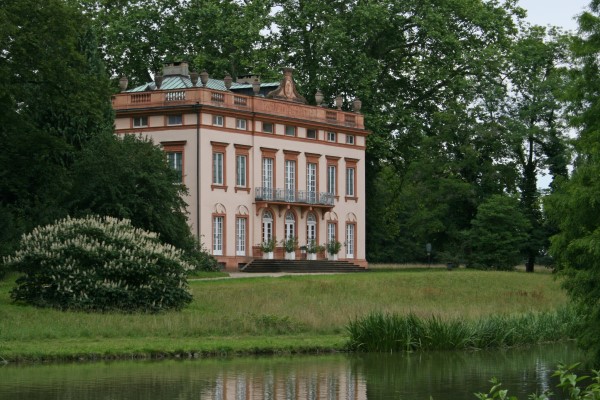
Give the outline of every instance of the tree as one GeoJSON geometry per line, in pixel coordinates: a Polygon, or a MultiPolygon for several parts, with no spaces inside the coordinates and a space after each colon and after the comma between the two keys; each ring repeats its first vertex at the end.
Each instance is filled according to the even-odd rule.
{"type": "Polygon", "coordinates": [[[6,254],[17,241],[21,234],[40,224],[44,224],[66,215],[63,199],[70,186],[68,174],[74,155],[94,136],[111,134],[113,121],[110,99],[110,82],[103,73],[101,61],[95,51],[97,47],[87,19],[76,9],[59,0],[36,1],[32,0],[15,1],[1,0],[0,5],[0,46],[2,53],[0,60],[0,140],[2,147],[0,154],[0,220],[3,224],[0,230],[0,254],[6,254]]]}
{"type": "Polygon", "coordinates": [[[590,5],[590,11],[582,14],[579,18],[580,36],[574,39],[572,50],[577,64],[572,70],[571,103],[570,107],[574,116],[571,121],[580,131],[575,146],[577,157],[571,178],[558,184],[554,193],[546,199],[544,204],[549,216],[559,229],[558,233],[551,238],[551,253],[555,259],[557,268],[564,277],[563,284],[569,295],[580,308],[583,321],[579,334],[579,343],[592,351],[596,355],[596,360],[600,360],[600,283],[600,183],[598,179],[600,175],[600,88],[600,61],[597,56],[600,51],[600,1],[593,0],[590,5]]]}
{"type": "Polygon", "coordinates": [[[472,223],[472,227],[468,233],[468,240],[469,250],[467,256],[467,266],[479,268],[492,268],[504,270],[512,270],[520,261],[522,248],[527,237],[527,232],[529,228],[529,222],[522,213],[517,199],[503,195],[494,195],[479,205],[476,216],[472,223]]]}
{"type": "Polygon", "coordinates": [[[83,4],[88,15],[93,19],[95,28],[102,44],[102,50],[109,72],[114,75],[126,75],[133,85],[148,83],[153,73],[160,71],[165,61],[189,61],[193,69],[206,69],[213,75],[221,76],[227,71],[234,76],[255,70],[264,73],[269,70],[265,67],[270,51],[262,45],[263,37],[260,32],[269,27],[270,19],[271,0],[238,1],[232,0],[144,0],[133,2],[126,0],[71,0],[83,4]]]}
{"type": "Polygon", "coordinates": [[[164,152],[148,140],[130,135],[121,138],[107,137],[99,137],[78,155],[71,170],[72,186],[68,210],[71,216],[83,216],[89,214],[104,215],[130,220],[134,226],[160,234],[162,240],[180,248],[189,249],[189,241],[191,234],[187,222],[183,197],[188,192],[182,183],[177,183],[176,173],[167,165],[164,152]]]}
{"type": "Polygon", "coordinates": [[[508,75],[510,83],[510,94],[507,98],[506,126],[510,133],[510,144],[521,175],[519,184],[522,208],[530,223],[530,229],[524,250],[526,261],[526,272],[533,272],[536,258],[546,246],[547,234],[544,224],[539,192],[537,186],[537,177],[543,169],[547,168],[554,179],[567,174],[568,154],[565,132],[564,103],[561,94],[565,91],[567,52],[568,37],[553,29],[547,34],[546,29],[538,26],[526,26],[522,31],[510,53],[510,67],[508,75]]]}

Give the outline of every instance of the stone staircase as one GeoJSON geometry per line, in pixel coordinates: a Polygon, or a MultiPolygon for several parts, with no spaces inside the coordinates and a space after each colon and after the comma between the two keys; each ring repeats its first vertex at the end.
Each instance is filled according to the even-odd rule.
{"type": "Polygon", "coordinates": [[[240,272],[256,273],[275,272],[298,273],[337,273],[360,272],[368,271],[367,269],[356,265],[346,261],[340,261],[318,260],[313,261],[303,260],[273,260],[255,259],[241,268],[240,272]]]}

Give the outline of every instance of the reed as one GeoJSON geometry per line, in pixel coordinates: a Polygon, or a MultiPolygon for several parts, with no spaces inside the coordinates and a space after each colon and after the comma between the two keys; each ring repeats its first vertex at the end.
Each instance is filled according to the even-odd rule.
{"type": "Polygon", "coordinates": [[[563,307],[553,311],[507,315],[493,315],[472,320],[457,318],[445,320],[435,315],[423,318],[411,313],[404,315],[375,312],[352,321],[347,326],[349,340],[346,347],[353,351],[378,352],[409,352],[423,350],[455,350],[501,348],[564,340],[572,338],[579,320],[577,313],[570,307],[563,307]]]}

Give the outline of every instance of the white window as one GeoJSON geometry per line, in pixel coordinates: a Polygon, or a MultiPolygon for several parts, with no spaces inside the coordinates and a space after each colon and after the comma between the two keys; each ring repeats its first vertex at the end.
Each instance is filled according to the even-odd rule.
{"type": "Polygon", "coordinates": [[[223,223],[224,217],[220,216],[214,216],[213,219],[213,255],[223,255],[223,223]]]}
{"type": "Polygon", "coordinates": [[[349,144],[354,145],[355,143],[355,139],[354,135],[348,135],[347,133],[346,138],[346,144],[349,144]]]}
{"type": "Polygon", "coordinates": [[[354,197],[355,195],[355,168],[351,167],[350,168],[346,168],[346,196],[349,196],[354,197]]]}
{"type": "Polygon", "coordinates": [[[244,155],[237,155],[236,158],[236,187],[246,187],[247,185],[246,179],[247,157],[244,155]]]}
{"type": "Polygon", "coordinates": [[[354,247],[355,229],[355,225],[353,224],[347,224],[346,227],[346,257],[349,258],[354,258],[354,247]]]}
{"type": "Polygon", "coordinates": [[[306,137],[312,139],[316,139],[317,137],[317,130],[315,129],[307,129],[307,132],[306,137]]]}
{"type": "Polygon", "coordinates": [[[336,177],[337,169],[335,165],[329,165],[328,168],[327,192],[333,195],[337,194],[336,193],[336,177]]]}
{"type": "Polygon", "coordinates": [[[246,256],[246,218],[236,218],[236,256],[246,256]]]}
{"type": "Polygon", "coordinates": [[[246,119],[236,119],[236,127],[237,129],[246,130],[247,123],[246,119]]]}
{"type": "Polygon", "coordinates": [[[294,126],[286,125],[285,128],[285,135],[290,136],[295,136],[296,134],[296,127],[294,126]]]}
{"type": "Polygon", "coordinates": [[[273,133],[273,124],[271,123],[263,122],[262,125],[262,131],[266,133],[273,133]]]}
{"type": "Polygon", "coordinates": [[[273,235],[273,217],[270,211],[266,211],[263,213],[262,224],[262,238],[263,242],[266,242],[272,239],[273,235]]]}
{"type": "Polygon", "coordinates": [[[148,125],[148,117],[146,116],[143,116],[139,117],[134,117],[133,120],[133,127],[147,127],[148,125]]]}
{"type": "Polygon", "coordinates": [[[223,153],[213,153],[213,185],[224,185],[223,160],[223,153]]]}
{"type": "Polygon", "coordinates": [[[296,162],[293,160],[286,160],[285,165],[285,181],[284,185],[285,189],[285,200],[291,202],[295,201],[296,177],[296,162]]]}
{"type": "Polygon", "coordinates": [[[167,124],[170,125],[182,125],[182,115],[180,114],[173,114],[168,116],[167,124]]]}
{"type": "Polygon", "coordinates": [[[263,158],[262,178],[263,196],[267,200],[273,197],[272,189],[273,189],[273,158],[263,158]]]}
{"type": "Polygon", "coordinates": [[[295,217],[293,213],[289,211],[286,213],[285,222],[285,240],[291,239],[295,237],[295,217]]]}
{"type": "Polygon", "coordinates": [[[336,224],[334,223],[328,223],[327,226],[327,242],[330,243],[336,241],[336,224]]]}
{"type": "Polygon", "coordinates": [[[327,132],[327,140],[331,142],[336,142],[336,133],[334,132],[327,132]]]}
{"type": "Polygon", "coordinates": [[[316,203],[316,192],[317,191],[316,184],[316,177],[317,163],[307,163],[307,201],[310,203],[316,203]]]}
{"type": "Polygon", "coordinates": [[[212,118],[213,125],[218,126],[223,126],[224,124],[224,120],[223,116],[219,115],[213,115],[212,118]]]}
{"type": "Polygon", "coordinates": [[[171,168],[177,172],[178,178],[178,182],[182,182],[182,153],[180,152],[167,152],[167,160],[168,164],[171,168]]]}
{"type": "Polygon", "coordinates": [[[317,222],[315,215],[312,213],[308,213],[307,216],[307,243],[311,243],[312,241],[316,242],[317,222]]]}

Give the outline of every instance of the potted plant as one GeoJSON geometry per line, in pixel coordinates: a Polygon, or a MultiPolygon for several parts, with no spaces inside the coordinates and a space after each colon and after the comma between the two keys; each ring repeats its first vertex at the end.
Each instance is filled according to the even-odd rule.
{"type": "Polygon", "coordinates": [[[307,259],[310,260],[316,260],[317,258],[317,254],[318,252],[322,252],[324,250],[323,246],[316,244],[315,240],[314,239],[310,241],[309,241],[306,246],[307,252],[307,259]]]}
{"type": "Polygon", "coordinates": [[[282,240],[282,244],[284,248],[285,252],[285,259],[288,260],[295,260],[295,256],[296,254],[295,252],[298,245],[298,242],[296,238],[292,236],[290,238],[282,240]]]}
{"type": "Polygon", "coordinates": [[[326,246],[329,261],[330,260],[337,261],[338,259],[338,254],[341,249],[342,245],[339,241],[335,240],[328,242],[326,246]]]}
{"type": "Polygon", "coordinates": [[[272,238],[266,241],[265,241],[260,244],[260,248],[263,254],[263,259],[273,259],[273,253],[276,243],[276,239],[272,238]]]}

